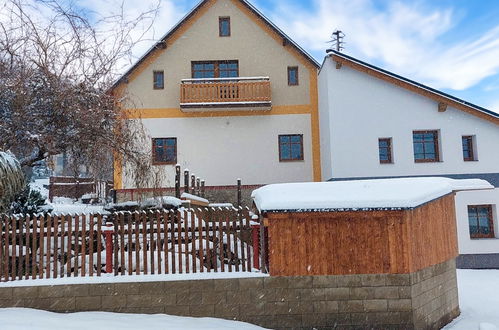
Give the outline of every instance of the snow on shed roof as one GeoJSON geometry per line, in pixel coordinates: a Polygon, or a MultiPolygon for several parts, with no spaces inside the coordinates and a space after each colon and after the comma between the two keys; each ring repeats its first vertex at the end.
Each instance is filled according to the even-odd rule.
{"type": "Polygon", "coordinates": [[[337,210],[380,209],[411,209],[450,193],[459,190],[494,189],[486,180],[474,179],[457,180],[448,178],[436,177],[427,177],[425,178],[408,178],[365,180],[307,183],[271,184],[253,191],[252,196],[258,209],[262,211],[290,211],[337,210]]]}

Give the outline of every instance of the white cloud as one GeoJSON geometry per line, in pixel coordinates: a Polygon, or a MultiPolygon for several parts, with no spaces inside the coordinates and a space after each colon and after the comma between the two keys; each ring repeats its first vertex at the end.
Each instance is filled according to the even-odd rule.
{"type": "MultiPolygon", "coordinates": [[[[122,9],[127,20],[133,20],[145,13],[152,12],[156,13],[154,18],[150,13],[147,19],[143,20],[142,24],[138,25],[132,32],[130,36],[131,40],[141,40],[134,47],[130,58],[124,60],[122,65],[125,67],[129,66],[145,54],[147,50],[178,22],[189,9],[186,5],[185,1],[165,0],[146,1],[142,0],[109,0],[105,1],[99,0],[77,0],[78,6],[95,14],[97,20],[103,17],[108,17],[121,14],[122,9]]],[[[106,29],[105,22],[101,22],[99,28],[105,31],[106,29]]],[[[111,40],[107,41],[112,44],[111,40]]]]}
{"type": "Polygon", "coordinates": [[[443,41],[444,37],[455,28],[458,23],[456,11],[452,8],[431,8],[420,2],[410,4],[398,1],[390,2],[383,8],[377,7],[372,0],[315,0],[311,11],[303,13],[303,9],[299,10],[283,2],[272,15],[273,20],[296,40],[306,48],[316,51],[324,51],[333,29],[341,29],[346,35],[346,53],[380,64],[388,69],[439,88],[447,88],[457,90],[463,90],[479,83],[482,79],[499,73],[499,26],[485,32],[476,40],[463,40],[450,44],[443,41]]]}
{"type": "Polygon", "coordinates": [[[499,113],[499,99],[496,100],[488,104],[487,109],[489,109],[494,112],[499,113]]]}

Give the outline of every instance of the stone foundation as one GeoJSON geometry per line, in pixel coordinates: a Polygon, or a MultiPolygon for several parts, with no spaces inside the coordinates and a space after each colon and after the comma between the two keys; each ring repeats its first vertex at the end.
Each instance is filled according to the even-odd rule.
{"type": "Polygon", "coordinates": [[[0,307],[28,307],[60,312],[91,311],[107,311],[127,313],[164,313],[174,315],[202,317],[215,317],[248,322],[273,329],[439,329],[459,314],[455,261],[452,260],[411,274],[348,275],[320,276],[274,277],[135,283],[95,284],[28,287],[0,288],[0,307]]]}
{"type": "Polygon", "coordinates": [[[499,269],[499,253],[492,253],[490,254],[462,254],[458,256],[456,260],[457,264],[457,268],[462,269],[499,269]]]}

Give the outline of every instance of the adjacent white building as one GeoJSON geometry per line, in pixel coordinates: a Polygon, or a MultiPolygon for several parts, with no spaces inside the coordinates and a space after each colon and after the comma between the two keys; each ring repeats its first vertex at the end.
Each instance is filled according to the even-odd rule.
{"type": "Polygon", "coordinates": [[[324,180],[335,180],[419,176],[442,176],[454,178],[480,178],[489,181],[497,189],[458,192],[456,198],[456,209],[458,225],[459,256],[458,263],[460,267],[499,267],[499,232],[496,207],[499,203],[499,156],[498,148],[499,134],[499,114],[495,113],[363,62],[339,52],[331,51],[325,59],[319,75],[319,100],[322,176],[324,180]]]}

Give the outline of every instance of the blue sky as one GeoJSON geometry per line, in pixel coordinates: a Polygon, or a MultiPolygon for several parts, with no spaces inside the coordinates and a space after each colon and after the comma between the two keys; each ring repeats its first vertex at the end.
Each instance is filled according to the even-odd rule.
{"type": "MultiPolygon", "coordinates": [[[[251,0],[253,4],[321,63],[331,35],[334,29],[341,29],[346,35],[346,46],[345,53],[360,59],[441,90],[471,102],[499,112],[499,19],[499,2],[495,0],[414,0],[395,1],[387,0],[251,0]]],[[[160,0],[161,8],[150,39],[158,39],[196,4],[199,0],[160,0]]],[[[116,7],[112,0],[104,2],[100,0],[75,0],[83,7],[98,12],[112,11],[116,7]]],[[[135,0],[125,0],[125,9],[132,13],[147,9],[153,1],[135,0]]],[[[137,57],[143,54],[151,42],[141,43],[134,53],[137,57]]]]}

